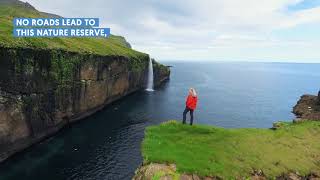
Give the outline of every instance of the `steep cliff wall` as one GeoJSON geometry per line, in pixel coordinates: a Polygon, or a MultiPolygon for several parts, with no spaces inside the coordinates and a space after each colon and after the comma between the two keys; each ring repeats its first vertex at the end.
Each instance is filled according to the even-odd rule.
{"type": "Polygon", "coordinates": [[[296,118],[295,121],[315,120],[320,120],[320,107],[319,98],[320,96],[310,95],[304,95],[300,97],[300,98],[296,105],[295,105],[293,109],[293,113],[297,116],[297,120],[296,118]]]}
{"type": "Polygon", "coordinates": [[[169,67],[163,65],[154,60],[153,61],[154,78],[155,87],[156,86],[160,85],[161,82],[170,78],[169,75],[170,77],[170,71],[169,67]]]}
{"type": "MultiPolygon", "coordinates": [[[[142,88],[145,86],[146,76],[148,69],[149,56],[143,53],[138,57],[129,57],[113,55],[94,55],[94,54],[70,52],[63,50],[49,50],[18,48],[10,48],[0,47],[0,161],[42,139],[54,133],[66,125],[89,115],[104,107],[106,105],[126,95],[142,88]]],[[[169,77],[170,73],[168,68],[154,61],[155,81],[157,85],[169,77]]]]}

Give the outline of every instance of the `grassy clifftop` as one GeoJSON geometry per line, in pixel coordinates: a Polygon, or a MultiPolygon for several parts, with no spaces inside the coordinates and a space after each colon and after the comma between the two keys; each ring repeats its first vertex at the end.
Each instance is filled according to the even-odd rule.
{"type": "MultiPolygon", "coordinates": [[[[306,175],[312,172],[320,173],[320,122],[313,121],[301,123],[283,123],[281,128],[276,130],[266,129],[227,129],[210,126],[199,125],[193,126],[183,125],[174,121],[147,128],[145,137],[142,148],[143,156],[146,164],[153,163],[165,163],[175,164],[177,169],[178,174],[196,174],[202,176],[219,177],[225,179],[229,179],[252,176],[255,170],[262,171],[265,177],[270,178],[277,177],[284,173],[294,172],[298,172],[302,175],[306,175]]],[[[157,172],[154,176],[167,175],[162,172],[157,172]]],[[[179,175],[173,174],[174,178],[179,175]]]]}
{"type": "Polygon", "coordinates": [[[26,3],[21,2],[14,0],[0,0],[0,47],[19,48],[26,48],[49,49],[59,49],[68,51],[88,54],[107,55],[119,55],[129,57],[134,57],[138,58],[141,56],[146,56],[146,54],[131,49],[129,45],[123,37],[111,35],[109,38],[14,38],[12,35],[12,30],[13,28],[12,21],[14,17],[28,17],[32,18],[43,17],[47,17],[51,14],[44,13],[37,10],[30,5],[26,3]]]}

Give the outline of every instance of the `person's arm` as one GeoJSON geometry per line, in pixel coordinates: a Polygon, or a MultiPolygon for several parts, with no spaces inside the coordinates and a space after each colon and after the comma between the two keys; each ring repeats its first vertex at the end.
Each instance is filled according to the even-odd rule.
{"type": "Polygon", "coordinates": [[[186,105],[188,108],[190,101],[190,95],[188,95],[186,99],[186,105]]]}

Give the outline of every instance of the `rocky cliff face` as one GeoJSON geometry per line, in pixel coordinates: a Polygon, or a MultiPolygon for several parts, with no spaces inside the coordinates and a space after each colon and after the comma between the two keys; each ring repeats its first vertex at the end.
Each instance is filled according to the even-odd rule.
{"type": "MultiPolygon", "coordinates": [[[[147,55],[137,58],[129,58],[122,56],[104,56],[89,54],[84,54],[55,50],[17,49],[0,47],[0,161],[2,161],[11,155],[54,133],[66,125],[92,114],[106,105],[126,95],[144,87],[147,76],[149,58],[147,55]]],[[[154,65],[155,83],[159,84],[166,79],[169,78],[170,72],[168,68],[155,62],[154,65]]]]}
{"type": "Polygon", "coordinates": [[[320,93],[319,96],[309,95],[303,95],[294,107],[293,109],[293,113],[299,118],[294,121],[314,120],[320,120],[320,105],[319,101],[320,97],[320,93]]]}
{"type": "MultiPolygon", "coordinates": [[[[208,177],[202,177],[195,174],[184,174],[186,173],[181,174],[178,172],[175,164],[165,164],[151,163],[142,166],[136,170],[135,175],[132,179],[135,180],[147,180],[151,179],[170,180],[221,180],[221,178],[219,177],[212,177],[206,176],[208,177]]],[[[319,180],[320,176],[319,174],[315,173],[311,173],[307,175],[303,176],[304,175],[299,175],[298,172],[292,173],[294,172],[289,172],[291,173],[285,173],[280,175],[275,178],[277,180],[319,180]]],[[[271,179],[264,175],[263,171],[259,170],[253,170],[253,171],[250,178],[247,177],[247,179],[256,180],[264,180],[271,179]]],[[[234,179],[244,179],[246,178],[242,178],[238,177],[234,179]]]]}
{"type": "Polygon", "coordinates": [[[317,100],[317,104],[320,105],[320,92],[319,90],[317,100]]]}
{"type": "Polygon", "coordinates": [[[155,87],[156,86],[157,86],[161,84],[164,80],[168,79],[170,75],[170,71],[169,67],[167,67],[161,64],[154,60],[153,61],[154,78],[155,87]]]}

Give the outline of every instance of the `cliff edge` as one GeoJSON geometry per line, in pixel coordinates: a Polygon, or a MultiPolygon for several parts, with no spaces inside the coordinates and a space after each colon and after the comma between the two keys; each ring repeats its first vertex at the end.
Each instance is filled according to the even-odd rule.
{"type": "Polygon", "coordinates": [[[309,179],[315,180],[320,178],[320,158],[319,153],[320,121],[307,121],[298,123],[286,122],[280,127],[276,129],[242,128],[229,129],[206,125],[199,125],[189,126],[176,121],[169,121],[158,125],[146,127],[145,136],[142,144],[143,166],[137,169],[136,174],[133,178],[134,180],[155,179],[178,179],[182,180],[189,179],[191,180],[198,179],[212,180],[217,179],[252,179],[305,180],[309,179]]]}
{"type": "Polygon", "coordinates": [[[294,121],[313,120],[320,120],[320,90],[318,96],[312,95],[304,95],[300,97],[300,99],[294,107],[293,109],[293,113],[297,116],[297,119],[294,121]]]}
{"type": "MultiPolygon", "coordinates": [[[[14,0],[0,0],[0,83],[0,162],[6,159],[15,153],[53,134],[65,126],[90,115],[116,100],[145,87],[149,60],[149,55],[133,50],[128,42],[122,37],[113,35],[109,38],[12,38],[12,18],[17,17],[46,17],[51,14],[44,13],[37,10],[29,4],[14,0]]],[[[170,70],[165,66],[154,61],[154,74],[155,84],[158,85],[170,77],[170,70]]]]}
{"type": "Polygon", "coordinates": [[[142,142],[143,165],[137,169],[133,180],[156,179],[205,180],[228,179],[247,179],[262,180],[266,179],[289,180],[316,180],[320,179],[320,161],[318,141],[320,133],[320,91],[317,96],[313,95],[303,95],[294,107],[293,112],[298,117],[292,122],[277,122],[273,124],[273,128],[269,129],[245,128],[247,129],[227,129],[211,126],[200,125],[192,126],[187,126],[175,121],[171,121],[163,123],[157,126],[151,126],[146,129],[144,141],[142,142]]]}

